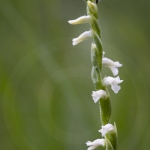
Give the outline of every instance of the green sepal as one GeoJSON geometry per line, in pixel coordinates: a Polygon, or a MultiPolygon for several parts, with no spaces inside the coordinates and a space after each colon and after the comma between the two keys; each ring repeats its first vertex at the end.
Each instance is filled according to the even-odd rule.
{"type": "Polygon", "coordinates": [[[93,30],[97,33],[100,38],[101,38],[101,33],[100,26],[97,19],[91,14],[92,15],[90,15],[92,20],[91,23],[92,30],[93,30]]]}
{"type": "Polygon", "coordinates": [[[100,38],[96,32],[92,30],[93,32],[93,38],[98,50],[100,55],[102,55],[102,43],[100,38]]]}
{"type": "MultiPolygon", "coordinates": [[[[101,58],[100,61],[102,62],[103,51],[101,39],[99,38],[95,31],[92,30],[93,38],[94,41],[96,45],[96,50],[97,48],[99,58],[101,58]]],[[[100,66],[100,68],[101,68],[101,67],[100,66]]]]}
{"type": "Polygon", "coordinates": [[[106,144],[106,150],[115,150],[112,145],[108,138],[106,137],[105,136],[106,144]]]}
{"type": "Polygon", "coordinates": [[[100,66],[99,61],[101,63],[99,59],[98,53],[97,49],[92,46],[91,47],[91,58],[92,68],[91,77],[93,82],[96,89],[104,89],[104,87],[101,80],[100,69],[101,69],[100,66]]]}
{"type": "Polygon", "coordinates": [[[93,83],[95,87],[95,89],[100,89],[104,88],[102,84],[101,77],[100,79],[99,69],[98,68],[93,66],[92,69],[91,76],[93,83]]]}
{"type": "Polygon", "coordinates": [[[102,64],[102,59],[103,55],[102,57],[102,52],[101,52],[97,49],[96,44],[94,47],[93,45],[95,44],[92,44],[91,49],[91,59],[92,65],[100,67],[99,68],[101,72],[102,64]]]}
{"type": "Polygon", "coordinates": [[[116,134],[117,140],[118,138],[117,129],[116,124],[114,121],[114,130],[116,134]]]}
{"type": "Polygon", "coordinates": [[[99,101],[100,111],[100,116],[102,124],[103,125],[104,125],[108,124],[111,116],[111,103],[109,95],[108,96],[108,97],[104,99],[102,97],[99,101]]]}

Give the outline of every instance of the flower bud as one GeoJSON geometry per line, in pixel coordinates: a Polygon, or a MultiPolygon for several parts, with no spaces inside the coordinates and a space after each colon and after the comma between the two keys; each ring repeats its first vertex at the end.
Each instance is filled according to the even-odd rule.
{"type": "Polygon", "coordinates": [[[90,30],[91,31],[86,31],[82,33],[79,37],[75,38],[72,40],[74,42],[71,44],[75,45],[79,44],[79,43],[92,37],[92,31],[90,30]]]}
{"type": "Polygon", "coordinates": [[[94,3],[90,1],[87,1],[87,2],[89,9],[93,12],[91,13],[97,14],[98,12],[97,5],[94,3]]]}
{"type": "Polygon", "coordinates": [[[86,23],[90,23],[91,22],[91,18],[88,14],[88,16],[82,16],[74,20],[67,21],[69,22],[69,23],[73,25],[86,23]]]}

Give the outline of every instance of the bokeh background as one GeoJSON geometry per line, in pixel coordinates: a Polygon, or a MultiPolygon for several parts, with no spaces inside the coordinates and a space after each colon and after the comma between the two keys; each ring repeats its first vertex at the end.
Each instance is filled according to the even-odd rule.
{"type": "MultiPolygon", "coordinates": [[[[69,25],[67,21],[86,14],[86,7],[83,0],[1,0],[0,3],[0,149],[3,150],[66,150],[83,150],[87,149],[85,142],[89,140],[94,140],[102,137],[98,131],[101,127],[99,116],[99,108],[98,104],[94,104],[91,98],[91,93],[94,88],[90,75],[91,70],[90,53],[91,39],[73,47],[71,43],[72,38],[76,37],[89,28],[88,24],[73,26],[69,25]]],[[[112,105],[112,114],[110,122],[116,122],[118,130],[119,141],[119,150],[146,150],[150,149],[150,103],[149,95],[150,89],[150,28],[150,0],[128,0],[124,1],[116,0],[103,0],[99,5],[99,21],[101,25],[103,47],[107,57],[120,62],[124,65],[119,71],[119,77],[125,81],[121,85],[121,91],[116,95],[110,90],[112,105]]],[[[112,74],[108,68],[103,68],[103,76],[111,76],[112,74]]]]}

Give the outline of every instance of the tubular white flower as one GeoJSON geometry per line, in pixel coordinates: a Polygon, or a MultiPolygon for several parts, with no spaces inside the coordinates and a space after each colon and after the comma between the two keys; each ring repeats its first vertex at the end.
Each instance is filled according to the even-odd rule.
{"type": "Polygon", "coordinates": [[[91,31],[86,31],[82,33],[79,37],[75,38],[72,40],[74,42],[71,44],[76,45],[85,40],[87,40],[87,39],[92,37],[92,31],[90,30],[91,31]]]}
{"type": "Polygon", "coordinates": [[[111,89],[116,93],[118,93],[118,92],[121,88],[118,84],[122,83],[124,81],[119,79],[121,78],[118,76],[114,78],[112,77],[106,77],[103,79],[103,83],[105,86],[110,85],[111,85],[111,89]]]}
{"type": "Polygon", "coordinates": [[[86,142],[86,145],[89,146],[91,146],[86,150],[92,150],[100,146],[103,146],[104,148],[105,144],[105,139],[98,139],[92,142],[90,141],[86,142]]]}
{"type": "Polygon", "coordinates": [[[121,64],[117,61],[115,62],[108,58],[102,58],[102,64],[106,67],[110,68],[110,69],[112,72],[114,76],[118,75],[118,67],[121,67],[123,65],[121,64]]]}
{"type": "Polygon", "coordinates": [[[111,124],[106,124],[104,127],[103,125],[101,130],[98,131],[102,133],[102,137],[104,137],[107,133],[114,132],[114,126],[111,124]]]}
{"type": "Polygon", "coordinates": [[[92,91],[92,97],[95,103],[101,98],[107,98],[108,96],[106,91],[102,90],[97,90],[99,91],[92,91]]]}
{"type": "Polygon", "coordinates": [[[67,21],[69,22],[69,23],[73,25],[85,23],[90,23],[91,22],[91,18],[88,14],[88,16],[82,16],[74,20],[67,21]]]}

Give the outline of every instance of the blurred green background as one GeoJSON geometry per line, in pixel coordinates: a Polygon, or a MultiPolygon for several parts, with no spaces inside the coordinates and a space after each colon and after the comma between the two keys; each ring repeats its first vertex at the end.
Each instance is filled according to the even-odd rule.
{"type": "MultiPolygon", "coordinates": [[[[69,25],[67,21],[86,14],[86,8],[85,3],[81,0],[72,1],[68,0],[0,0],[0,100],[0,149],[3,150],[66,150],[83,150],[87,149],[85,142],[89,140],[94,140],[102,137],[98,131],[101,127],[99,116],[99,108],[98,104],[94,104],[91,98],[91,93],[94,88],[90,75],[91,70],[90,53],[90,47],[92,40],[86,41],[74,47],[72,45],[71,40],[90,28],[88,24],[73,26],[69,25]]],[[[112,116],[110,122],[116,122],[118,130],[119,142],[119,150],[145,150],[150,149],[150,105],[149,94],[150,82],[149,78],[150,74],[150,28],[150,0],[128,0],[124,1],[116,0],[103,0],[99,5],[99,21],[101,25],[103,47],[107,57],[122,63],[123,67],[119,69],[119,77],[125,81],[121,85],[121,91],[116,95],[110,90],[112,102],[112,116]]],[[[103,72],[103,76],[111,76],[112,74],[108,68],[104,68],[103,72]]]]}

